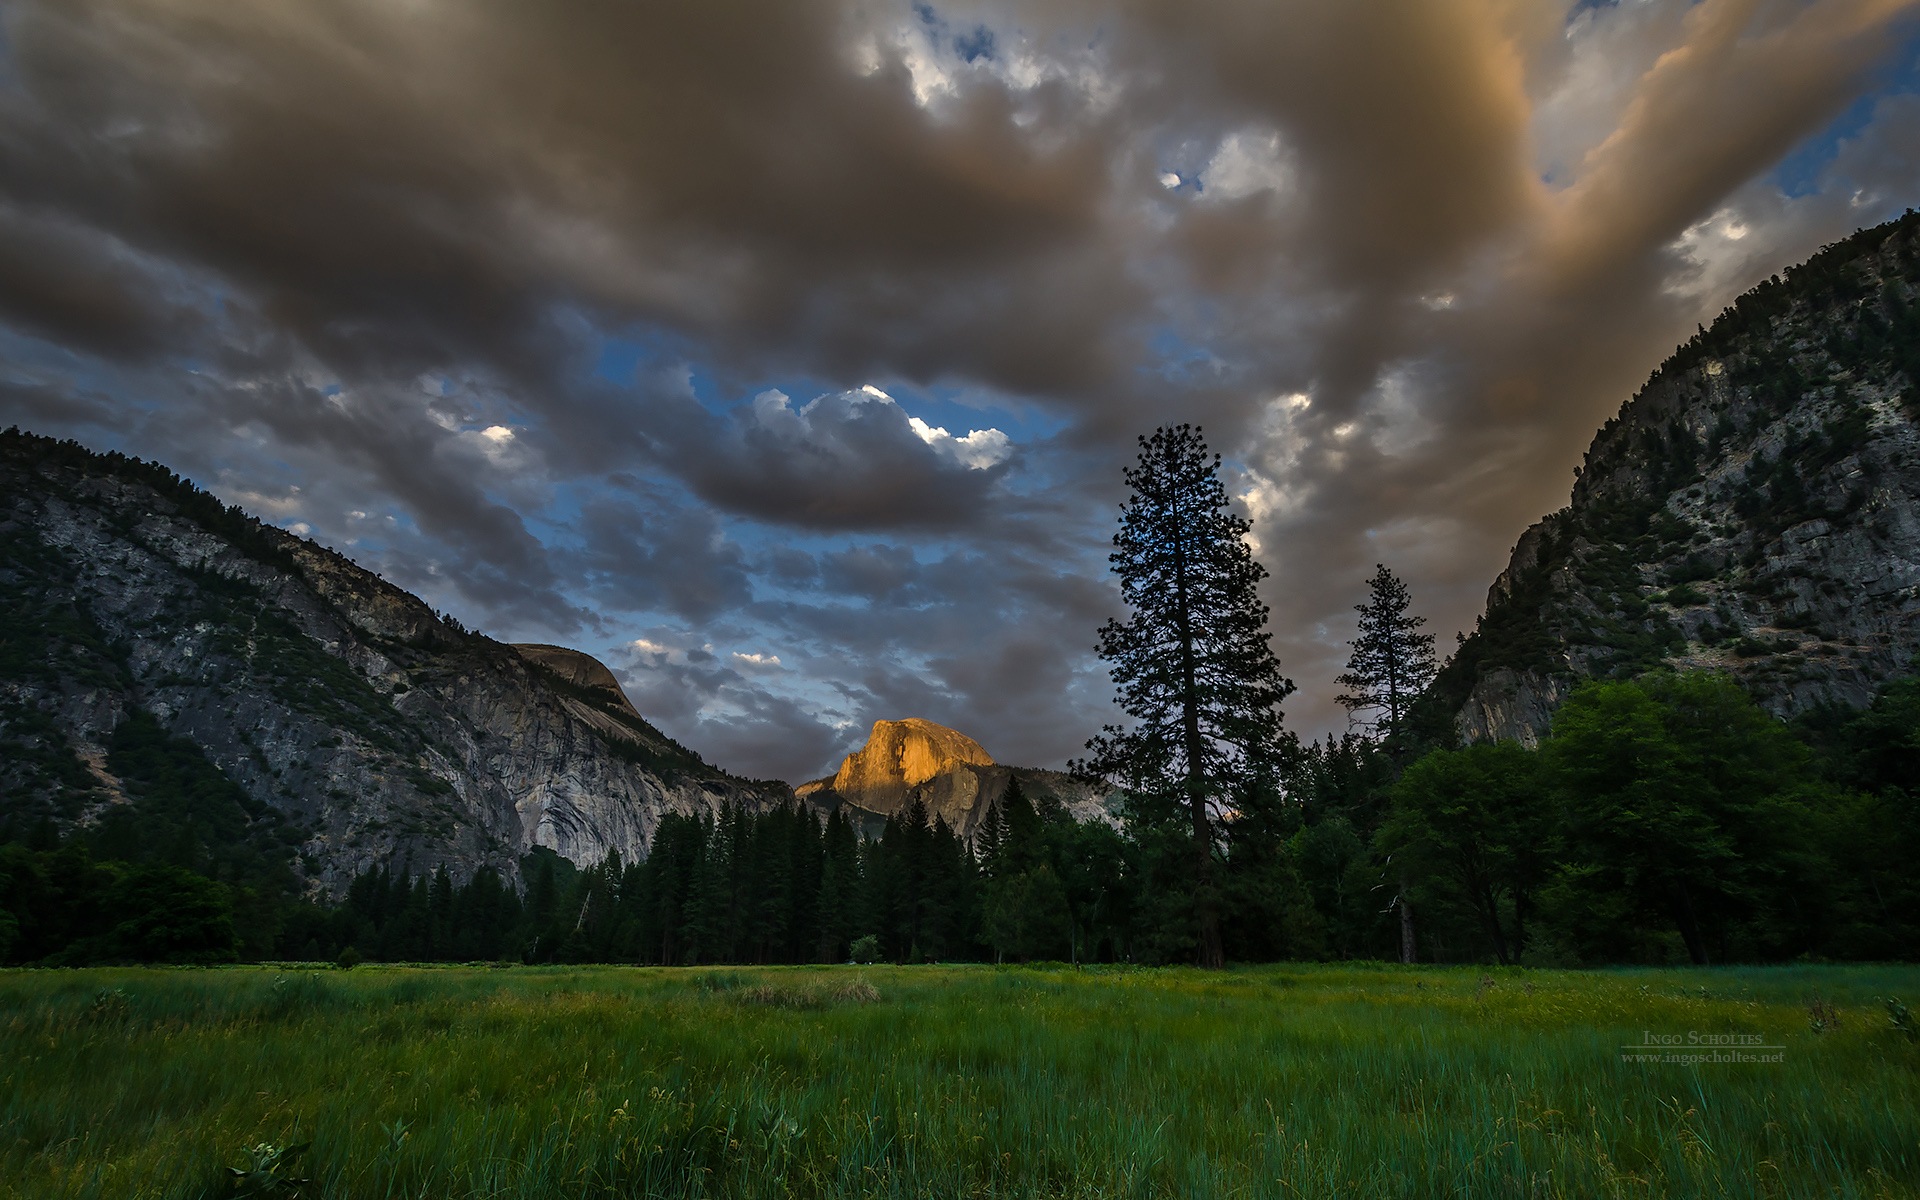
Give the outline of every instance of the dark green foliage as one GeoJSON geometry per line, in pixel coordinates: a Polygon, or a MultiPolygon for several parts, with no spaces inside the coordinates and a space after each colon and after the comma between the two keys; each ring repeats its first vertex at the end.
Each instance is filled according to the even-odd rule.
{"type": "MultiPolygon", "coordinates": [[[[285,819],[277,810],[256,801],[219,771],[191,741],[169,735],[150,714],[136,710],[116,729],[109,746],[107,765],[126,787],[134,803],[112,806],[83,837],[99,857],[135,863],[160,862],[200,873],[238,887],[277,895],[290,894],[294,888],[285,819]]],[[[250,930],[258,951],[264,954],[271,944],[272,931],[250,930]]]]}
{"type": "Polygon", "coordinates": [[[1169,882],[1185,874],[1197,959],[1205,966],[1223,962],[1217,865],[1217,812],[1234,806],[1243,783],[1279,771],[1291,746],[1281,727],[1280,704],[1293,689],[1272,653],[1257,584],[1267,575],[1244,540],[1250,524],[1229,511],[1217,455],[1210,454],[1198,428],[1182,424],[1140,438],[1138,463],[1124,474],[1132,497],[1124,507],[1110,560],[1131,614],[1127,621],[1111,620],[1100,630],[1099,654],[1109,663],[1119,705],[1137,724],[1130,730],[1111,725],[1088,743],[1091,757],[1075,769],[1115,784],[1130,797],[1129,819],[1144,846],[1185,860],[1184,873],[1161,863],[1152,876],[1169,882]]]}
{"type": "Polygon", "coordinates": [[[824,824],[808,810],[784,804],[758,813],[729,805],[714,819],[667,813],[656,831],[651,852],[641,863],[623,864],[617,855],[584,870],[541,848],[523,861],[524,901],[487,871],[457,888],[442,874],[412,878],[380,869],[353,882],[346,903],[323,928],[321,948],[351,943],[379,960],[518,958],[532,962],[618,961],[661,964],[844,962],[853,941],[872,935],[883,957],[900,961],[978,957],[978,868],[963,841],[913,807],[889,819],[882,837],[862,845],[837,812],[824,824]]]}
{"type": "Polygon", "coordinates": [[[5,953],[11,961],[210,961],[271,955],[295,892],[288,825],[278,812],[251,799],[186,739],[170,736],[150,714],[137,710],[117,727],[108,745],[107,767],[126,789],[125,803],[107,804],[90,825],[79,826],[63,841],[53,825],[0,828],[0,834],[25,839],[7,848],[9,881],[0,902],[21,930],[5,953]]]}
{"type": "Polygon", "coordinates": [[[1071,953],[1070,940],[1071,931],[1064,887],[1049,865],[1044,863],[998,881],[987,897],[984,916],[984,933],[999,955],[1015,961],[1064,960],[1071,953]]]}
{"type": "Polygon", "coordinates": [[[61,952],[82,940],[99,938],[109,928],[107,900],[119,877],[116,870],[95,862],[82,846],[71,845],[50,849],[13,844],[0,846],[0,910],[8,913],[13,931],[7,962],[37,962],[61,952]]]}
{"type": "Polygon", "coordinates": [[[1907,958],[1920,940],[1920,876],[1913,868],[1920,859],[1920,679],[1908,678],[1887,686],[1868,709],[1820,708],[1796,720],[1795,731],[1809,744],[1817,771],[1837,793],[1820,822],[1820,852],[1830,865],[1827,915],[1835,958],[1907,958]]]}
{"type": "Polygon", "coordinates": [[[1628,940],[1664,928],[1678,933],[1692,962],[1768,956],[1794,945],[1782,914],[1771,910],[1783,898],[1777,887],[1806,815],[1798,793],[1812,781],[1803,747],[1728,678],[1701,673],[1654,678],[1643,684],[1589,684],[1576,691],[1557,715],[1547,754],[1568,807],[1566,835],[1574,860],[1560,876],[1558,900],[1591,957],[1645,952],[1628,940]],[[1603,929],[1591,918],[1603,911],[1613,920],[1603,929]]]}
{"type": "MultiPolygon", "coordinates": [[[[1243,784],[1220,862],[1223,947],[1234,960],[1392,957],[1397,949],[1396,894],[1409,898],[1419,916],[1419,956],[1437,961],[1582,962],[1910,957],[1920,940],[1920,891],[1909,865],[1920,856],[1913,779],[1920,777],[1920,680],[1891,686],[1868,711],[1822,710],[1789,728],[1760,711],[1728,679],[1699,675],[1585,685],[1564,707],[1554,735],[1536,752],[1505,745],[1434,751],[1400,770],[1382,745],[1356,736],[1304,748],[1284,786],[1243,784]]],[[[153,786],[173,789],[155,828],[192,824],[242,839],[198,858],[200,872],[166,861],[166,837],[143,862],[102,861],[83,839],[0,845],[0,953],[8,962],[205,961],[269,955],[314,961],[417,960],[702,964],[966,959],[1172,962],[1194,952],[1191,893],[1176,876],[1182,857],[1149,841],[1158,831],[1073,823],[1055,802],[1035,805],[1015,786],[984,817],[975,850],[912,804],[864,843],[837,811],[824,821],[796,806],[664,818],[645,860],[579,867],[544,849],[522,861],[523,895],[486,869],[460,884],[442,867],[422,873],[380,868],[358,878],[333,910],[283,900],[263,944],[254,889],[200,871],[228,871],[247,828],[221,806],[221,781],[175,742],[142,724],[131,727],[120,750],[153,786]]]]}
{"type": "Polygon", "coordinates": [[[1394,956],[1397,919],[1388,914],[1389,889],[1384,860],[1371,849],[1371,838],[1389,811],[1390,789],[1398,770],[1388,749],[1376,741],[1350,734],[1307,746],[1291,770],[1286,789],[1292,799],[1291,824],[1276,821],[1272,827],[1287,834],[1280,852],[1312,909],[1302,913],[1293,902],[1275,912],[1274,921],[1297,931],[1287,955],[1297,957],[1376,958],[1394,956]]]}
{"type": "Polygon", "coordinates": [[[1418,632],[1426,619],[1408,615],[1410,598],[1406,585],[1381,563],[1369,583],[1369,599],[1356,607],[1360,619],[1347,672],[1335,680],[1348,691],[1337,699],[1351,714],[1374,714],[1364,725],[1382,738],[1404,737],[1415,698],[1430,685],[1434,675],[1433,635],[1418,632]]]}
{"type": "Polygon", "coordinates": [[[1010,813],[997,844],[983,842],[980,855],[915,803],[887,819],[879,837],[862,842],[838,811],[822,822],[809,810],[782,804],[757,813],[730,806],[713,818],[666,814],[644,861],[626,865],[616,856],[584,870],[541,848],[522,861],[525,896],[517,896],[488,870],[457,886],[441,870],[424,876],[378,868],[353,881],[344,904],[331,912],[311,910],[290,921],[281,942],[288,953],[311,959],[333,956],[346,946],[383,961],[516,959],[531,962],[627,962],[653,964],[844,962],[865,942],[878,958],[897,962],[1044,957],[1121,960],[1129,954],[1131,899],[1126,848],[1118,832],[1103,824],[1076,824],[1054,803],[1035,810],[1016,786],[994,809],[1010,813]]]}
{"type": "Polygon", "coordinates": [[[1557,823],[1554,806],[1536,757],[1512,743],[1474,745],[1458,751],[1436,750],[1411,765],[1392,788],[1392,811],[1374,839],[1382,853],[1395,859],[1398,868],[1423,883],[1415,907],[1425,915],[1449,908],[1470,914],[1499,963],[1516,962],[1549,867],[1545,841],[1557,823]]]}
{"type": "Polygon", "coordinates": [[[1787,638],[1770,639],[1741,636],[1732,643],[1733,654],[1741,658],[1749,658],[1762,657],[1790,651],[1797,648],[1798,643],[1787,638]]]}
{"type": "MultiPolygon", "coordinates": [[[[283,942],[283,956],[314,960],[330,958],[346,969],[365,959],[393,961],[488,961],[516,956],[522,940],[532,937],[527,916],[536,888],[531,886],[528,906],[490,868],[479,871],[465,884],[456,887],[443,869],[416,878],[378,868],[353,880],[344,903],[332,911],[312,910],[290,925],[283,942]]],[[[549,856],[529,860],[529,877],[539,878],[541,866],[553,870],[549,856]]],[[[551,903],[544,912],[549,926],[559,919],[551,903]]]]}
{"type": "Polygon", "coordinates": [[[159,862],[145,865],[95,861],[82,845],[69,845],[53,851],[35,851],[21,845],[0,846],[0,909],[14,935],[0,951],[11,962],[45,962],[67,965],[109,962],[207,963],[233,960],[239,953],[230,889],[195,873],[159,862]]]}
{"type": "Polygon", "coordinates": [[[981,937],[997,960],[1058,959],[1112,961],[1126,956],[1131,895],[1127,849],[1118,832],[1101,823],[1075,823],[1056,805],[1033,806],[1016,778],[1004,798],[990,810],[982,840],[982,898],[981,937]]]}
{"type": "Polygon", "coordinates": [[[1908,678],[1889,684],[1864,711],[1831,706],[1814,710],[1798,719],[1795,726],[1813,747],[1824,773],[1843,786],[1870,791],[1920,791],[1920,678],[1908,678]]]}
{"type": "Polygon", "coordinates": [[[64,961],[120,961],[180,963],[208,963],[235,960],[239,949],[229,889],[191,871],[159,863],[127,869],[119,875],[105,905],[113,924],[100,945],[78,942],[61,957],[64,961]]]}
{"type": "Polygon", "coordinates": [[[1676,587],[1682,587],[1697,582],[1715,578],[1719,573],[1719,567],[1701,554],[1689,554],[1682,562],[1669,569],[1665,574],[1665,582],[1676,587]]]}
{"type": "MultiPolygon", "coordinates": [[[[1920,850],[1920,812],[1909,789],[1920,768],[1920,681],[1894,683],[1867,711],[1821,710],[1790,727],[1764,713],[1730,678],[1700,673],[1585,684],[1564,704],[1539,752],[1508,745],[1435,752],[1412,764],[1390,791],[1392,807],[1374,839],[1374,851],[1412,870],[1424,954],[1516,961],[1763,961],[1812,955],[1834,958],[1908,958],[1920,933],[1920,891],[1909,867],[1920,850]]],[[[1334,830],[1300,841],[1303,871],[1311,868],[1334,830]]]]}
{"type": "Polygon", "coordinates": [[[1317,909],[1294,839],[1304,832],[1300,806],[1278,795],[1240,810],[1228,825],[1230,841],[1225,873],[1225,941],[1229,957],[1240,960],[1317,959],[1329,954],[1328,917],[1317,909]]]}

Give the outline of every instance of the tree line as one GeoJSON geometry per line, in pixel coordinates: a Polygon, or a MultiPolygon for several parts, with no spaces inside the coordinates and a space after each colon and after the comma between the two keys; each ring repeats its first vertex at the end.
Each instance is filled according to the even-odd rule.
{"type": "Polygon", "coordinates": [[[1920,925],[1920,892],[1910,867],[1920,849],[1920,679],[1893,683],[1866,710],[1820,709],[1789,724],[1766,714],[1732,679],[1704,672],[1585,683],[1572,693],[1539,745],[1456,745],[1449,714],[1432,712],[1433,646],[1402,582],[1383,565],[1369,579],[1340,700],[1354,716],[1348,734],[1304,746],[1285,729],[1280,707],[1293,688],[1271,652],[1257,586],[1264,579],[1198,430],[1182,425],[1143,438],[1111,559],[1130,613],[1102,628],[1098,646],[1131,724],[1103,729],[1075,770],[1114,789],[1122,824],[1076,823],[1055,803],[1032,804],[1015,782],[966,839],[914,802],[865,839],[840,811],[821,816],[797,804],[663,817],[645,860],[577,866],[543,849],[524,860],[518,890],[488,870],[458,884],[447,872],[383,866],[354,880],[339,906],[320,907],[293,896],[273,818],[149,718],[117,732],[109,766],[139,790],[141,802],[64,839],[45,825],[0,845],[0,958],[10,962],[205,961],[250,957],[674,964],[1058,959],[1152,963],[1347,958],[1525,963],[1706,962],[1910,957],[1920,925]]]}

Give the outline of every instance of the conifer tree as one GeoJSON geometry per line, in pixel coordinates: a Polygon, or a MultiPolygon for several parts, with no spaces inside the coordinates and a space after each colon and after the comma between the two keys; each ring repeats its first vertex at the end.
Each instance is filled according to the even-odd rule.
{"type": "Polygon", "coordinates": [[[1257,585],[1267,574],[1245,542],[1250,522],[1227,511],[1228,499],[1218,474],[1220,458],[1210,454],[1198,428],[1183,424],[1141,438],[1137,465],[1124,473],[1132,495],[1123,509],[1110,560],[1132,614],[1127,621],[1111,620],[1100,631],[1099,655],[1109,662],[1120,707],[1139,723],[1129,730],[1112,725],[1087,744],[1092,755],[1076,768],[1119,785],[1129,796],[1134,823],[1185,829],[1196,957],[1202,965],[1217,966],[1224,961],[1216,877],[1216,818],[1232,803],[1234,783],[1279,760],[1286,746],[1279,705],[1294,685],[1282,676],[1266,632],[1268,609],[1257,597],[1257,585]]]}
{"type": "Polygon", "coordinates": [[[1018,779],[1013,778],[999,803],[1001,818],[999,845],[1000,866],[1003,873],[1014,874],[1030,868],[1042,857],[1042,822],[1018,779]]]}
{"type": "Polygon", "coordinates": [[[823,835],[823,854],[819,900],[817,961],[842,962],[856,933],[860,907],[860,850],[858,836],[837,808],[829,816],[823,835]]]}
{"type": "Polygon", "coordinates": [[[1336,699],[1353,714],[1372,713],[1372,717],[1355,720],[1384,740],[1402,731],[1414,702],[1435,677],[1434,636],[1418,632],[1426,619],[1406,614],[1411,600],[1406,585],[1381,563],[1375,573],[1368,582],[1369,600],[1355,607],[1361,618],[1347,672],[1335,679],[1347,692],[1336,699]]]}
{"type": "Polygon", "coordinates": [[[991,803],[975,834],[974,849],[976,860],[984,872],[991,874],[1004,842],[1005,827],[1000,800],[991,803]]]}
{"type": "MultiPolygon", "coordinates": [[[[1360,615],[1347,672],[1335,680],[1348,691],[1336,700],[1347,708],[1354,723],[1383,742],[1399,742],[1414,704],[1435,676],[1433,636],[1418,632],[1426,619],[1407,615],[1411,597],[1404,583],[1382,564],[1377,564],[1375,574],[1368,580],[1369,600],[1355,608],[1360,615]]],[[[1399,875],[1400,889],[1391,902],[1400,922],[1400,952],[1403,963],[1415,961],[1415,937],[1413,913],[1406,876],[1399,875]]]]}

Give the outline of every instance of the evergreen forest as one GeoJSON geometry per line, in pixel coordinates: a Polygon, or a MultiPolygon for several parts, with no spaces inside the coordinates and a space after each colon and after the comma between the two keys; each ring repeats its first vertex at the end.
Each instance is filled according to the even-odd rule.
{"type": "MultiPolygon", "coordinates": [[[[1421,751],[1357,735],[1297,747],[1272,805],[1245,804],[1223,827],[1217,859],[1222,941],[1229,961],[1398,958],[1403,913],[1411,918],[1418,960],[1550,964],[1909,959],[1920,935],[1920,797],[1920,679],[1895,682],[1867,710],[1822,709],[1787,724],[1765,713],[1729,679],[1705,673],[1586,683],[1568,700],[1537,750],[1509,743],[1421,751]]],[[[115,737],[113,769],[141,790],[115,817],[62,838],[49,823],[0,831],[0,953],[8,963],[279,960],[610,962],[666,964],[880,961],[1191,961],[1195,949],[1184,845],[1153,825],[1124,831],[1030,803],[1016,786],[992,809],[971,845],[915,804],[864,840],[839,812],[822,819],[799,806],[665,818],[645,861],[578,867],[544,849],[523,860],[524,892],[485,870],[458,884],[446,872],[383,867],[356,878],[337,907],[300,899],[272,825],[188,743],[138,714],[115,737]]]]}

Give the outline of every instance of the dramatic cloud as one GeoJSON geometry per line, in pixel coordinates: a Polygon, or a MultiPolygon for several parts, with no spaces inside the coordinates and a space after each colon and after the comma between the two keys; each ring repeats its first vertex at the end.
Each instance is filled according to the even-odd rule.
{"type": "Polygon", "coordinates": [[[1917,0],[1640,0],[1619,4],[1446,0],[1410,5],[1228,0],[640,5],[603,1],[15,0],[0,19],[0,419],[162,459],[265,516],[328,542],[498,636],[570,641],[609,657],[649,716],[719,763],[796,779],[828,770],[876,717],[923,716],[960,726],[1005,760],[1059,764],[1111,713],[1093,631],[1116,604],[1104,558],[1133,436],[1165,421],[1198,420],[1227,459],[1271,580],[1275,644],[1302,690],[1290,716],[1309,734],[1340,723],[1331,699],[1363,580],[1377,561],[1397,569],[1443,636],[1470,623],[1513,538],[1564,498],[1585,440],[1678,341],[1753,281],[1920,198],[1917,0]]]}
{"type": "Polygon", "coordinates": [[[661,466],[683,476],[700,496],[727,510],[771,522],[825,530],[869,528],[952,527],[972,522],[987,504],[998,466],[1012,453],[1005,434],[995,429],[975,431],[960,439],[905,414],[887,394],[869,385],[857,391],[818,397],[796,409],[787,395],[777,390],[762,392],[725,422],[708,422],[678,431],[661,466]]]}

